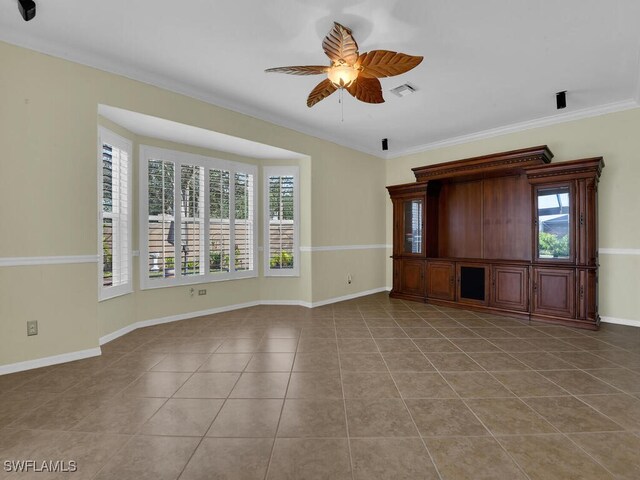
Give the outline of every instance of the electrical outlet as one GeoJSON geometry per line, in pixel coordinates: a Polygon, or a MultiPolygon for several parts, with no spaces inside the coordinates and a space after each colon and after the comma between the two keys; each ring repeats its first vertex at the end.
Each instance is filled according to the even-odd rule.
{"type": "Polygon", "coordinates": [[[27,335],[30,336],[38,335],[38,322],[37,320],[33,320],[31,321],[27,321],[27,335]]]}
{"type": "Polygon", "coordinates": [[[198,291],[198,295],[201,296],[202,296],[207,294],[207,290],[206,289],[202,289],[198,291]]]}

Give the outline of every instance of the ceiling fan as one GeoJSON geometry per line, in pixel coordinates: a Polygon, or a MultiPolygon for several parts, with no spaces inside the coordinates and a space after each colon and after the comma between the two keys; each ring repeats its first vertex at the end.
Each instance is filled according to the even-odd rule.
{"type": "Polygon", "coordinates": [[[311,92],[307,100],[307,106],[311,107],[330,95],[338,89],[345,89],[358,100],[368,103],[378,104],[384,102],[381,84],[379,78],[395,76],[407,72],[421,63],[423,57],[385,50],[374,50],[359,55],[358,46],[349,29],[334,21],[333,28],[324,39],[322,44],[324,52],[329,58],[331,62],[329,66],[291,66],[271,68],[265,72],[276,72],[297,75],[311,75],[326,74],[328,78],[319,83],[311,92]]]}

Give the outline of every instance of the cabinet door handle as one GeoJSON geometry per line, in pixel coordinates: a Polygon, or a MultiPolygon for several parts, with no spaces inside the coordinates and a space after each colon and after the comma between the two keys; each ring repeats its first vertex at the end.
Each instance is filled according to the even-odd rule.
{"type": "Polygon", "coordinates": [[[537,282],[534,282],[533,287],[534,292],[536,292],[538,287],[537,284],[537,282]]]}
{"type": "Polygon", "coordinates": [[[583,226],[584,224],[584,215],[585,214],[581,213],[579,219],[580,226],[583,226]]]}
{"type": "Polygon", "coordinates": [[[579,294],[581,299],[584,297],[584,286],[581,285],[580,288],[579,294]]]}

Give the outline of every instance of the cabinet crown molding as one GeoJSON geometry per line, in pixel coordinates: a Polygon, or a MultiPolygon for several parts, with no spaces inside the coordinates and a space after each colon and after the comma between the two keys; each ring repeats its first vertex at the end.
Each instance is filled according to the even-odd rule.
{"type": "Polygon", "coordinates": [[[476,177],[498,175],[518,174],[523,172],[524,168],[544,165],[551,162],[553,154],[546,145],[470,158],[420,167],[412,168],[417,181],[424,181],[454,178],[461,180],[467,177],[476,177]]]}

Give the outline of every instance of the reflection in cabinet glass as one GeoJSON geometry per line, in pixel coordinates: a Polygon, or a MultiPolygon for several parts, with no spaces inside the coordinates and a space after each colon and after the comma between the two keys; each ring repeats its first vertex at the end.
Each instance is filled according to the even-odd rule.
{"type": "Polygon", "coordinates": [[[570,190],[568,186],[561,186],[550,188],[541,188],[537,192],[538,258],[545,259],[549,258],[566,259],[570,258],[570,190]]]}
{"type": "Polygon", "coordinates": [[[418,254],[422,253],[423,217],[423,201],[420,199],[414,199],[404,202],[404,252],[418,254]]]}

